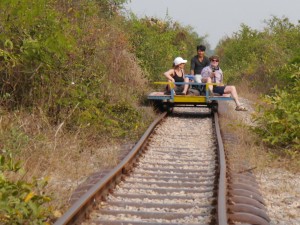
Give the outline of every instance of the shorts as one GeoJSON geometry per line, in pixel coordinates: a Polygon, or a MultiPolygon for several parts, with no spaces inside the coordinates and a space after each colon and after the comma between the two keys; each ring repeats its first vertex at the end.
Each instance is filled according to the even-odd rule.
{"type": "Polygon", "coordinates": [[[198,74],[197,74],[195,75],[194,76],[194,81],[197,83],[202,83],[202,75],[198,74]]]}
{"type": "MultiPolygon", "coordinates": [[[[175,86],[174,89],[175,93],[178,94],[182,93],[184,89],[184,86],[182,85],[180,86],[175,86]]],[[[168,85],[167,84],[166,89],[164,93],[164,94],[169,95],[171,94],[171,92],[168,85]]]]}
{"type": "Polygon", "coordinates": [[[224,89],[225,91],[226,86],[213,86],[213,93],[216,93],[222,95],[224,94],[224,89]]]}
{"type": "Polygon", "coordinates": [[[176,86],[175,85],[174,90],[176,94],[181,93],[183,92],[184,88],[183,84],[182,86],[176,86]]]}

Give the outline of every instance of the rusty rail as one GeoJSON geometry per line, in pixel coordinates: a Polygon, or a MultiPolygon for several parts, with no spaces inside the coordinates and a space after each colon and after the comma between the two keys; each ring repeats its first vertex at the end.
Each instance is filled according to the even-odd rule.
{"type": "Polygon", "coordinates": [[[227,184],[226,179],[226,162],[223,143],[220,130],[218,115],[215,111],[214,114],[214,119],[215,131],[217,136],[219,164],[219,178],[218,199],[218,204],[217,209],[218,211],[217,216],[218,214],[217,222],[218,220],[218,225],[227,225],[227,215],[226,194],[227,190],[226,188],[227,184]]]}
{"type": "Polygon", "coordinates": [[[98,182],[77,201],[71,207],[65,214],[56,221],[54,225],[68,225],[75,224],[79,221],[86,217],[89,212],[96,203],[96,202],[101,200],[109,191],[112,188],[120,181],[122,174],[126,173],[127,169],[129,168],[129,164],[134,162],[139,155],[145,141],[151,133],[157,124],[165,117],[166,117],[167,113],[165,112],[160,115],[149,127],[142,137],[127,156],[111,171],[104,177],[98,182]]]}
{"type": "MultiPolygon", "coordinates": [[[[217,213],[216,224],[221,225],[240,223],[258,224],[265,225],[269,224],[270,220],[266,213],[266,209],[264,205],[263,199],[258,190],[258,186],[255,182],[255,179],[249,174],[249,170],[241,170],[241,173],[234,173],[226,163],[226,159],[219,124],[218,114],[214,111],[214,128],[217,139],[219,165],[218,168],[218,176],[219,174],[217,197],[217,213]],[[226,172],[226,168],[230,170],[226,172]]],[[[54,225],[64,225],[77,224],[88,216],[93,207],[104,199],[107,195],[121,180],[123,175],[127,173],[130,169],[132,164],[135,164],[142,153],[146,141],[156,126],[162,119],[166,117],[167,113],[163,113],[152,123],[139,141],[125,158],[112,170],[104,177],[100,179],[97,183],[72,205],[70,209],[60,218],[56,221],[54,225]]]]}

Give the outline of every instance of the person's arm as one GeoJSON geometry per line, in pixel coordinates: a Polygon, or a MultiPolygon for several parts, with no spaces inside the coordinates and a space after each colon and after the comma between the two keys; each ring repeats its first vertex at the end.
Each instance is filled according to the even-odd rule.
{"type": "Polygon", "coordinates": [[[195,62],[193,57],[191,60],[191,72],[190,70],[191,75],[195,75],[194,68],[195,70],[195,62]]]}
{"type": "Polygon", "coordinates": [[[171,82],[175,82],[174,77],[173,79],[174,69],[171,69],[167,71],[164,73],[164,75],[167,79],[167,80],[171,82]]]}
{"type": "Polygon", "coordinates": [[[206,68],[203,68],[201,72],[202,78],[202,82],[207,82],[207,78],[210,77],[210,71],[208,67],[204,67],[206,68]]]}
{"type": "Polygon", "coordinates": [[[219,68],[220,80],[219,78],[220,82],[219,85],[222,86],[224,86],[223,81],[223,71],[220,69],[219,68]]]}

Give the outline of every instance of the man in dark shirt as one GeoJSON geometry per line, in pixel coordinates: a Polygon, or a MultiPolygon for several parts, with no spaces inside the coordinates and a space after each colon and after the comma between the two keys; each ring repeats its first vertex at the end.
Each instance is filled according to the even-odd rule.
{"type": "MultiPolygon", "coordinates": [[[[205,52],[206,48],[204,45],[198,45],[197,48],[197,55],[194,56],[191,60],[191,74],[194,75],[194,81],[197,83],[201,83],[202,78],[201,73],[202,69],[205,67],[210,65],[210,60],[205,56],[205,52]]],[[[192,84],[192,89],[195,89],[199,91],[201,96],[205,94],[205,86],[193,85],[192,84]]]]}
{"type": "Polygon", "coordinates": [[[203,68],[209,65],[210,65],[210,60],[205,56],[205,52],[206,48],[204,45],[201,45],[197,46],[197,55],[194,56],[191,60],[191,73],[192,75],[196,75],[196,74],[200,75],[203,68]]]}

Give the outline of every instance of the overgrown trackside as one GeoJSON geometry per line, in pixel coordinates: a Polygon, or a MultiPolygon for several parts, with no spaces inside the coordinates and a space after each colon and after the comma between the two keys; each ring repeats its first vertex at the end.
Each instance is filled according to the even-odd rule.
{"type": "Polygon", "coordinates": [[[111,148],[111,143],[137,139],[152,120],[154,114],[152,110],[140,106],[149,88],[149,81],[159,79],[160,73],[171,65],[173,58],[178,55],[188,58],[200,39],[189,27],[184,27],[170,20],[149,25],[150,20],[133,18],[127,19],[120,14],[119,10],[126,1],[122,0],[115,1],[103,0],[86,1],[28,0],[5,0],[0,2],[1,13],[0,18],[0,129],[1,164],[1,188],[0,203],[7,206],[0,214],[1,222],[9,224],[42,224],[53,219],[54,213],[57,217],[66,205],[67,193],[52,193],[52,189],[69,191],[66,181],[77,182],[96,168],[113,166],[118,160],[117,151],[111,148]],[[6,169],[14,160],[23,162],[13,171],[6,169]],[[49,175],[52,187],[44,186],[48,182],[36,182],[49,175]],[[84,159],[87,163],[79,169],[78,161],[84,159]],[[27,173],[17,173],[22,167],[27,173]],[[49,204],[49,195],[53,199],[49,204]],[[36,176],[37,180],[30,177],[36,176]],[[138,33],[140,37],[135,39],[138,33]],[[46,195],[42,194],[46,190],[46,195]]]}
{"type": "Polygon", "coordinates": [[[255,116],[258,125],[255,129],[267,145],[292,155],[299,154],[300,125],[300,95],[299,86],[300,56],[300,24],[293,24],[286,18],[281,18],[274,17],[266,22],[266,26],[263,31],[259,31],[251,29],[246,25],[242,25],[240,30],[234,34],[231,38],[224,39],[220,44],[217,51],[223,57],[222,65],[228,77],[228,83],[232,82],[247,83],[249,90],[254,93],[261,94],[265,94],[259,108],[259,112],[255,116]]]}

